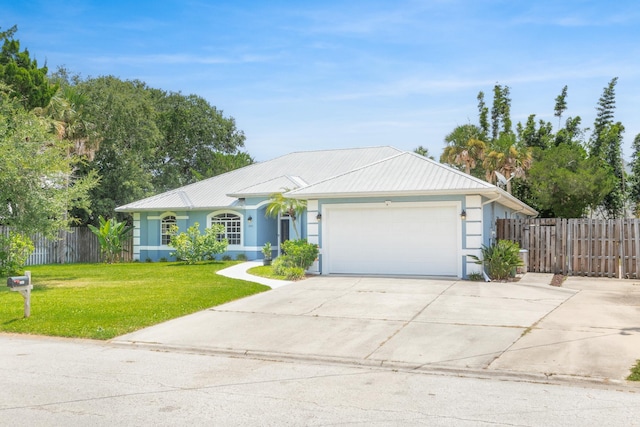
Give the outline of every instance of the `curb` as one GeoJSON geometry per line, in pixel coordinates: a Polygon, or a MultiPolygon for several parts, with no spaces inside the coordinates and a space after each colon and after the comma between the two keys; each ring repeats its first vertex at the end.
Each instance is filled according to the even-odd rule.
{"type": "Polygon", "coordinates": [[[432,375],[447,375],[452,376],[491,379],[504,381],[536,383],[560,386],[578,386],[596,388],[615,389],[620,391],[635,392],[640,393],[640,383],[636,384],[632,382],[607,378],[598,378],[577,376],[565,374],[549,374],[467,368],[451,367],[434,364],[418,364],[395,361],[379,361],[339,357],[282,353],[247,350],[239,350],[209,347],[205,348],[140,342],[120,341],[114,340],[108,343],[117,347],[143,349],[162,352],[175,352],[236,358],[240,358],[287,363],[306,363],[356,367],[370,369],[376,369],[432,375]]]}

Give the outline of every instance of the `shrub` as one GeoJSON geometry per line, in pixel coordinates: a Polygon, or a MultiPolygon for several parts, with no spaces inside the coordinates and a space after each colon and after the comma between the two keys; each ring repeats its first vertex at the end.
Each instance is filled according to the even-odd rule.
{"type": "Polygon", "coordinates": [[[286,270],[291,267],[288,265],[288,261],[285,256],[280,256],[273,261],[272,266],[274,274],[280,276],[286,276],[286,270]]]}
{"type": "Polygon", "coordinates": [[[278,276],[284,276],[288,280],[299,280],[305,277],[305,268],[299,267],[292,265],[292,260],[285,255],[283,255],[275,259],[272,264],[273,273],[278,276]]]}
{"type": "Polygon", "coordinates": [[[272,258],[272,246],[270,242],[266,242],[262,249],[262,252],[265,260],[271,260],[272,258]]]}
{"type": "Polygon", "coordinates": [[[304,269],[300,267],[290,267],[285,270],[285,275],[288,280],[299,280],[304,278],[305,276],[305,269],[304,269]]]}
{"type": "Polygon", "coordinates": [[[483,245],[482,250],[482,260],[476,256],[470,255],[471,258],[474,259],[476,264],[483,265],[487,273],[492,280],[506,280],[514,274],[516,268],[523,265],[523,262],[519,256],[519,247],[518,243],[506,240],[499,240],[497,243],[489,247],[483,245]]]}
{"type": "Polygon", "coordinates": [[[231,261],[232,259],[231,255],[225,254],[227,255],[222,256],[222,261],[231,261]]]}
{"type": "Polygon", "coordinates": [[[199,225],[197,222],[183,233],[177,234],[178,226],[172,226],[171,230],[172,236],[169,245],[176,250],[170,254],[178,259],[184,261],[188,264],[192,264],[205,259],[225,252],[228,244],[226,239],[218,240],[218,235],[224,233],[224,226],[221,224],[215,224],[205,230],[203,236],[200,232],[199,225]]]}
{"type": "Polygon", "coordinates": [[[247,261],[247,257],[246,254],[241,253],[236,256],[236,260],[241,261],[247,261]]]}
{"type": "Polygon", "coordinates": [[[114,218],[107,220],[103,217],[99,215],[99,228],[89,224],[88,227],[98,238],[104,261],[110,264],[116,262],[118,262],[123,251],[123,245],[128,233],[134,228],[132,226],[128,226],[123,222],[119,222],[114,218]]]}
{"type": "Polygon", "coordinates": [[[481,273],[469,273],[468,276],[468,280],[471,281],[483,281],[484,279],[483,274],[481,273]]]}
{"type": "Polygon", "coordinates": [[[306,270],[310,267],[317,258],[319,251],[317,245],[308,243],[305,239],[300,239],[296,240],[290,240],[286,241],[281,245],[286,258],[290,261],[290,265],[294,267],[299,267],[306,270]]]}
{"type": "Polygon", "coordinates": [[[24,267],[29,257],[34,250],[34,245],[30,238],[17,233],[10,232],[8,236],[0,235],[0,275],[5,276],[19,274],[24,267]]]}

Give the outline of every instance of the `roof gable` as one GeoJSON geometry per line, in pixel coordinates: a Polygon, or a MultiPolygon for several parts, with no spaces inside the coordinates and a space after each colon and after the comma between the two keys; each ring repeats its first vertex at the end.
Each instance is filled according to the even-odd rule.
{"type": "Polygon", "coordinates": [[[328,196],[369,195],[377,193],[399,193],[452,192],[494,189],[494,185],[466,174],[417,154],[409,152],[404,152],[397,155],[345,173],[287,193],[294,197],[328,196]]]}

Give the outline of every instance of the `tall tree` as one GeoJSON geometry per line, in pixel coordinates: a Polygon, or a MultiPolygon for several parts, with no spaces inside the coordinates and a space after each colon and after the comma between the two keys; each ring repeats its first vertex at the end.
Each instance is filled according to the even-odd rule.
{"type": "Polygon", "coordinates": [[[0,32],[0,37],[3,41],[3,45],[0,54],[0,80],[12,88],[11,96],[16,99],[28,110],[38,107],[45,107],[53,96],[57,90],[57,85],[51,84],[47,77],[48,67],[38,67],[37,61],[31,58],[28,50],[24,50],[20,51],[20,42],[13,37],[17,31],[17,26],[13,26],[7,31],[0,32]]]}
{"type": "Polygon", "coordinates": [[[640,134],[637,134],[633,142],[633,150],[631,164],[630,163],[631,171],[631,176],[629,188],[629,194],[636,218],[640,216],[640,134]]]}
{"type": "Polygon", "coordinates": [[[150,195],[154,193],[153,174],[150,167],[153,163],[155,149],[163,140],[156,124],[156,110],[150,93],[144,83],[137,81],[123,81],[111,76],[87,79],[77,85],[76,89],[87,97],[88,101],[83,114],[87,121],[95,126],[95,132],[99,137],[99,148],[92,161],[83,166],[82,171],[92,170],[97,172],[101,179],[100,185],[91,192],[93,217],[84,217],[84,221],[96,224],[99,215],[108,218],[113,217],[116,207],[150,195]]]}
{"type": "Polygon", "coordinates": [[[237,130],[234,118],[224,118],[222,112],[197,95],[184,96],[178,93],[168,93],[157,90],[151,90],[154,99],[158,126],[163,141],[155,147],[153,176],[155,191],[164,191],[195,182],[200,177],[208,178],[211,169],[207,166],[220,159],[218,153],[233,156],[239,153],[244,144],[245,137],[242,131],[237,130]]]}
{"type": "Polygon", "coordinates": [[[556,117],[558,117],[558,126],[561,127],[561,121],[563,113],[567,110],[567,102],[566,100],[568,87],[565,85],[562,90],[560,95],[557,96],[555,100],[554,115],[556,117]]]}
{"type": "Polygon", "coordinates": [[[535,118],[535,114],[530,114],[524,127],[519,121],[516,127],[519,140],[524,146],[531,147],[536,147],[541,149],[545,149],[549,147],[553,138],[553,133],[552,124],[543,120],[539,120],[536,124],[535,118]]]}
{"type": "Polygon", "coordinates": [[[481,132],[481,137],[479,138],[483,141],[487,141],[489,133],[490,125],[489,127],[488,115],[489,111],[484,100],[484,92],[480,91],[477,96],[478,104],[479,121],[479,125],[481,132]]]}
{"type": "Polygon", "coordinates": [[[509,87],[496,84],[494,87],[494,96],[491,111],[491,123],[492,139],[497,140],[502,133],[511,133],[512,123],[510,113],[511,103],[509,87]]]}
{"type": "Polygon", "coordinates": [[[605,133],[606,128],[614,123],[615,99],[615,87],[618,78],[616,77],[609,82],[608,86],[604,88],[603,92],[598,102],[597,113],[591,138],[590,145],[590,155],[595,156],[602,156],[606,151],[603,147],[604,131],[605,133]]]}
{"type": "Polygon", "coordinates": [[[11,227],[16,232],[27,235],[39,232],[53,238],[60,229],[66,229],[71,222],[66,213],[69,208],[87,208],[88,191],[98,183],[95,174],[89,174],[82,178],[75,177],[73,171],[77,158],[69,155],[65,141],[60,140],[51,131],[50,123],[37,116],[12,100],[5,94],[0,95],[0,175],[0,222],[11,227]]]}
{"type": "Polygon", "coordinates": [[[581,127],[581,119],[579,116],[574,118],[568,117],[563,128],[559,130],[555,135],[554,144],[556,146],[563,144],[573,144],[573,143],[581,145],[584,141],[584,131],[581,127]]]}
{"type": "Polygon", "coordinates": [[[605,162],[609,165],[614,183],[614,187],[605,197],[603,201],[603,210],[606,216],[611,219],[621,218],[625,216],[625,209],[627,192],[626,185],[626,180],[621,148],[622,144],[624,128],[620,122],[607,126],[601,133],[601,139],[603,146],[607,150],[604,154],[605,162]]]}

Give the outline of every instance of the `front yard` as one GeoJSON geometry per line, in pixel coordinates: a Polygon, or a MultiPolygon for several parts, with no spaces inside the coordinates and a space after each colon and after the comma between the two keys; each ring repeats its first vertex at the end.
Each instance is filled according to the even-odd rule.
{"type": "Polygon", "coordinates": [[[233,262],[208,262],[195,265],[186,265],[178,263],[77,264],[34,266],[28,267],[32,274],[31,315],[27,320],[23,318],[24,310],[23,297],[5,286],[0,287],[0,332],[9,332],[98,339],[104,340],[171,319],[267,290],[267,286],[219,276],[215,272],[233,264],[233,262]]]}

